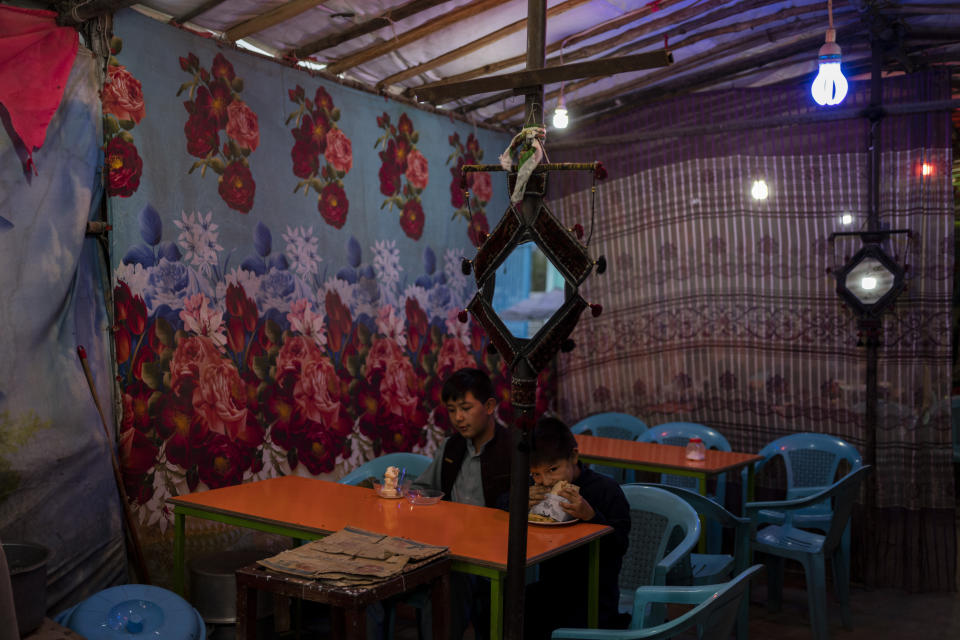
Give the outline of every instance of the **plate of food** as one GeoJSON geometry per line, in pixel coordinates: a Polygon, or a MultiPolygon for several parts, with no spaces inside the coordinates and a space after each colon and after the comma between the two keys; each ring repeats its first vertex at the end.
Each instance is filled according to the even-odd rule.
{"type": "Polygon", "coordinates": [[[528,523],[532,525],[543,526],[563,526],[573,524],[581,521],[577,518],[564,521],[557,521],[550,517],[537,514],[528,514],[528,523]]]}

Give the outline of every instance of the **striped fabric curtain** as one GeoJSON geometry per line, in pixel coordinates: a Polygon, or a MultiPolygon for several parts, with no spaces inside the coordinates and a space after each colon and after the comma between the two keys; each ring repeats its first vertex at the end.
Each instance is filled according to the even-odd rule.
{"type": "MultiPolygon", "coordinates": [[[[550,153],[552,161],[601,160],[611,175],[594,196],[581,177],[554,177],[552,208],[567,223],[592,228],[591,254],[607,256],[608,273],[589,278],[581,292],[605,308],[600,318],[584,317],[573,336],[577,349],[558,360],[558,411],[570,422],[600,411],[626,411],[653,425],[669,421],[695,421],[717,428],[738,451],[755,451],[776,438],[793,432],[824,432],[842,437],[863,452],[868,436],[865,423],[865,351],[859,344],[857,318],[839,297],[830,270],[839,267],[862,246],[858,237],[830,238],[831,232],[865,230],[868,207],[868,121],[861,118],[811,124],[786,124],[791,117],[814,110],[805,86],[700,93],[620,114],[577,134],[581,148],[594,148],[595,158],[578,151],[550,153]],[[665,130],[747,120],[759,123],[755,128],[664,137],[665,130]],[[766,183],[769,197],[758,201],[750,195],[755,180],[766,183]]],[[[941,111],[884,118],[880,125],[882,151],[880,209],[883,228],[911,230],[911,235],[891,235],[884,247],[907,271],[907,287],[884,317],[880,349],[874,497],[865,519],[855,520],[854,577],[878,585],[917,590],[955,590],[956,546],[950,412],[950,309],[953,266],[953,212],[949,115],[941,111]]],[[[884,80],[884,104],[949,99],[949,75],[929,73],[884,80]]],[[[868,83],[852,83],[846,107],[867,106],[868,83]]]]}

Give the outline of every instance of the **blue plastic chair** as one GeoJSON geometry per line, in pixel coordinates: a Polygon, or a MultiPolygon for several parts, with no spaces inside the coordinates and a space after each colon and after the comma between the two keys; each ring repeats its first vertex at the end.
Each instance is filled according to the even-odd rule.
{"type": "MultiPolygon", "coordinates": [[[[606,412],[589,416],[580,420],[571,427],[571,432],[575,434],[585,434],[608,438],[627,440],[637,440],[648,428],[645,422],[640,419],[628,414],[617,412],[606,412]]],[[[592,465],[593,470],[612,477],[619,483],[635,480],[635,472],[616,467],[600,465],[592,465]]]]}
{"type": "MultiPolygon", "coordinates": [[[[849,471],[855,471],[863,466],[861,456],[853,446],[838,437],[827,434],[813,433],[795,433],[777,439],[765,446],[759,453],[765,459],[755,464],[757,476],[764,466],[775,458],[780,457],[785,467],[787,485],[786,500],[802,498],[819,492],[833,485],[837,479],[840,462],[845,461],[849,464],[849,471]]],[[[825,532],[832,521],[832,511],[829,502],[810,503],[801,511],[791,515],[795,527],[825,532]]],[[[759,511],[751,518],[757,523],[783,523],[783,514],[771,507],[759,511]]],[[[850,533],[849,528],[843,533],[841,544],[844,569],[849,575],[850,559],[850,533]]],[[[744,492],[746,488],[746,470],[742,475],[744,492]]],[[[748,501],[745,492],[743,502],[748,501]]]]}
{"type": "MultiPolygon", "coordinates": [[[[639,486],[653,486],[669,492],[685,500],[708,525],[715,524],[722,528],[730,528],[733,532],[733,553],[711,553],[705,554],[691,553],[689,559],[688,576],[680,575],[677,584],[698,585],[710,585],[725,582],[747,569],[750,556],[751,522],[749,518],[736,516],[717,503],[698,493],[684,488],[667,485],[643,484],[639,486]]],[[[737,640],[745,640],[748,636],[748,600],[744,598],[737,626],[737,640]]],[[[668,575],[668,583],[673,584],[674,573],[668,575]]]]}
{"type": "MultiPolygon", "coordinates": [[[[669,445],[685,446],[691,437],[701,437],[706,448],[727,452],[731,451],[731,446],[724,436],[715,430],[699,423],[683,422],[669,422],[652,427],[637,440],[669,445]]],[[[698,492],[698,480],[692,477],[667,474],[661,474],[661,484],[685,488],[695,492],[698,492]]],[[[719,553],[721,545],[721,527],[714,522],[707,527],[707,548],[710,553],[719,553]]],[[[707,495],[713,500],[721,505],[725,505],[726,493],[726,474],[717,474],[715,493],[707,495]]]]}
{"type": "Polygon", "coordinates": [[[430,457],[419,454],[404,452],[395,452],[383,455],[365,462],[339,479],[338,482],[342,484],[356,485],[370,477],[374,477],[381,481],[384,473],[389,466],[394,466],[402,469],[406,468],[405,478],[414,479],[427,469],[432,460],[430,457]]]}
{"type": "Polygon", "coordinates": [[[700,536],[700,523],[696,511],[682,499],[665,490],[650,486],[629,484],[621,486],[630,507],[631,526],[627,551],[623,558],[619,581],[621,593],[621,611],[629,608],[633,592],[637,587],[651,585],[666,585],[668,573],[689,557],[700,536]]]}
{"type": "Polygon", "coordinates": [[[731,580],[722,584],[687,587],[662,587],[650,586],[637,588],[634,593],[632,622],[630,630],[574,629],[564,628],[555,630],[551,636],[555,639],[614,640],[663,640],[680,637],[697,637],[701,640],[728,640],[742,606],[747,600],[749,582],[764,568],[760,565],[754,565],[731,580]],[[663,606],[667,604],[679,604],[696,605],[682,615],[666,623],[645,627],[645,612],[650,606],[663,606]]]}
{"type": "Polygon", "coordinates": [[[841,540],[848,528],[852,510],[862,479],[872,467],[861,466],[824,490],[802,498],[791,500],[746,503],[746,512],[753,519],[765,510],[774,509],[783,516],[782,524],[769,525],[758,530],[752,543],[753,550],[768,554],[768,608],[772,611],[779,610],[782,594],[784,558],[796,560],[803,564],[806,579],[811,626],[815,640],[829,640],[826,609],[826,594],[825,559],[830,556],[844,628],[852,628],[849,604],[849,588],[850,574],[842,554],[841,540]],[[827,502],[831,507],[831,518],[823,536],[800,527],[795,520],[810,509],[827,502]]]}

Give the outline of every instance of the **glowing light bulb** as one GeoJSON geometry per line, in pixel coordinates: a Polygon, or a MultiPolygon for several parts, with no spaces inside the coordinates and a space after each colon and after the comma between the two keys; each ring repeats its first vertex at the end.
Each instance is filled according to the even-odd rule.
{"type": "Polygon", "coordinates": [[[552,121],[554,128],[563,129],[567,127],[569,123],[569,119],[568,112],[565,106],[564,98],[561,86],[561,92],[554,112],[552,121]]]}
{"type": "Polygon", "coordinates": [[[853,220],[853,216],[851,214],[847,213],[841,216],[841,224],[845,225],[849,225],[852,224],[853,220]]]}
{"type": "Polygon", "coordinates": [[[869,276],[864,276],[861,281],[861,287],[865,290],[872,290],[876,288],[877,284],[877,278],[869,276]]]}
{"type": "Polygon", "coordinates": [[[921,176],[929,176],[933,174],[933,166],[928,163],[922,163],[921,168],[921,176]]]}
{"type": "Polygon", "coordinates": [[[769,190],[765,181],[761,179],[762,180],[755,180],[752,185],[751,192],[751,196],[756,200],[765,200],[769,194],[769,190]]]}
{"type": "Polygon", "coordinates": [[[841,50],[835,41],[835,29],[827,29],[826,42],[819,51],[819,72],[811,87],[811,93],[813,98],[818,104],[831,106],[839,104],[846,96],[848,89],[848,82],[844,77],[840,68],[841,50]]]}

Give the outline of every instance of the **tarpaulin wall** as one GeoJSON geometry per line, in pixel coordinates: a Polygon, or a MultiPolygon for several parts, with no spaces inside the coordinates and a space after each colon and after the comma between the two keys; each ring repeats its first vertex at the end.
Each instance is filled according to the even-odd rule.
{"type": "MultiPolygon", "coordinates": [[[[499,374],[499,362],[485,351],[482,333],[456,318],[476,286],[460,269],[460,257],[473,257],[478,234],[493,225],[507,207],[505,176],[472,178],[469,211],[460,184],[458,163],[493,160],[509,141],[507,137],[327,81],[126,11],[116,14],[114,50],[103,95],[117,332],[115,347],[123,406],[121,434],[123,468],[153,571],[164,581],[171,559],[172,515],[164,500],[169,496],[285,474],[336,478],[372,456],[391,451],[433,452],[447,424],[436,412],[442,380],[456,368],[479,365],[499,374]]],[[[237,543],[237,533],[190,521],[189,550],[237,543]]],[[[497,389],[505,400],[509,386],[500,378],[497,389]]]]}
{"type": "Polygon", "coordinates": [[[113,377],[102,283],[108,280],[95,239],[85,237],[87,219],[95,217],[100,204],[101,126],[96,63],[88,51],[77,56],[61,104],[48,128],[42,148],[32,153],[37,175],[25,167],[26,152],[16,135],[0,134],[0,317],[4,326],[0,336],[0,538],[7,542],[19,540],[40,543],[53,551],[48,566],[48,611],[55,612],[106,586],[126,580],[120,504],[111,469],[109,445],[77,355],[78,344],[84,346],[111,432],[113,428],[111,401],[113,377]]]}
{"type": "MultiPolygon", "coordinates": [[[[651,424],[691,420],[717,428],[738,451],[757,451],[773,439],[794,432],[822,432],[840,436],[866,455],[866,359],[855,315],[841,300],[829,270],[841,267],[862,245],[856,237],[829,239],[832,232],[867,229],[869,121],[859,119],[666,137],[668,129],[805,114],[816,109],[804,85],[708,92],[675,98],[613,117],[578,131],[586,147],[592,137],[620,138],[594,151],[611,173],[599,193],[592,253],[607,255],[609,272],[584,283],[585,298],[605,305],[602,317],[579,325],[573,335],[578,348],[560,357],[558,409],[570,421],[598,411],[626,411],[651,424]],[[769,189],[766,200],[751,197],[752,183],[763,178],[769,189]],[[630,134],[651,133],[649,139],[628,142],[630,134]]],[[[918,590],[954,590],[956,566],[955,507],[950,414],[950,309],[954,254],[949,113],[934,112],[883,118],[880,128],[880,220],[883,229],[909,229],[912,235],[892,235],[883,246],[907,270],[907,287],[884,317],[880,339],[878,417],[871,510],[854,519],[853,576],[872,584],[918,590]]],[[[950,95],[949,73],[936,71],[883,80],[884,104],[946,100],[950,95]]],[[[554,209],[567,224],[590,224],[591,193],[567,181],[554,209]]],[[[845,107],[865,107],[870,100],[868,83],[852,83],[845,107]]],[[[573,159],[555,150],[552,160],[573,159]]]]}

